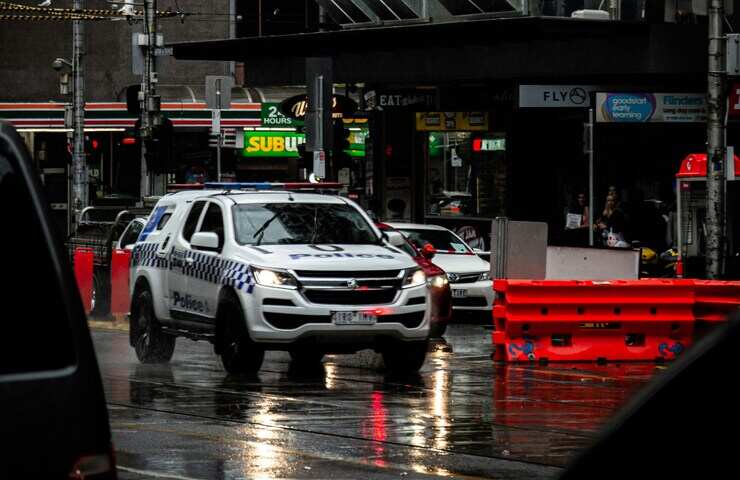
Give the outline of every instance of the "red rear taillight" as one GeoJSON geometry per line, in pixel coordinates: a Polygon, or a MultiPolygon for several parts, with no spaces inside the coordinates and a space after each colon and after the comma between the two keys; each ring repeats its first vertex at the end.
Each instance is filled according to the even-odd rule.
{"type": "Polygon", "coordinates": [[[69,480],[117,480],[117,474],[114,455],[112,447],[108,453],[85,455],[79,457],[68,476],[69,480]]]}

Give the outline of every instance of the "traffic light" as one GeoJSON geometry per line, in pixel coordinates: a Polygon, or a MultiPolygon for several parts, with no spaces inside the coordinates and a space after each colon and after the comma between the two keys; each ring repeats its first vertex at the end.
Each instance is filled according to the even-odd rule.
{"type": "Polygon", "coordinates": [[[89,163],[95,163],[99,161],[102,150],[102,140],[98,137],[89,135],[85,135],[84,140],[84,151],[89,163]]]}
{"type": "Polygon", "coordinates": [[[152,134],[151,138],[145,140],[146,151],[145,158],[147,165],[147,170],[153,173],[160,174],[168,173],[174,170],[172,150],[173,124],[169,118],[163,117],[161,125],[153,128],[152,134]]]}
{"type": "Polygon", "coordinates": [[[313,167],[313,163],[312,156],[311,152],[306,152],[306,143],[302,143],[297,146],[299,156],[296,160],[296,166],[299,171],[299,180],[305,180],[304,175],[306,176],[312,171],[313,167]],[[300,170],[303,169],[303,172],[300,170]]]}
{"type": "Polygon", "coordinates": [[[349,129],[345,128],[344,123],[342,119],[336,119],[333,124],[333,137],[332,156],[334,161],[334,165],[337,170],[339,169],[351,167],[351,159],[349,154],[347,151],[350,147],[349,137],[350,133],[349,129]]]}

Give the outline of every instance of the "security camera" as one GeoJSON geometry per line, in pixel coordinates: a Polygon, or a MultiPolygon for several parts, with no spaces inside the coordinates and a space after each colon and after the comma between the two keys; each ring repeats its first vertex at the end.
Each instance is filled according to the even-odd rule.
{"type": "Polygon", "coordinates": [[[58,57],[52,62],[52,66],[56,71],[60,71],[65,65],[71,68],[72,68],[72,64],[70,61],[60,57],[58,57]]]}

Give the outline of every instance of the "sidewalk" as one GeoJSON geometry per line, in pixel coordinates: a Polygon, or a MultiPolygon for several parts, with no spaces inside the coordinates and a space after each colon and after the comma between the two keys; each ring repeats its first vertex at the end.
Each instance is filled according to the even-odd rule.
{"type": "Polygon", "coordinates": [[[88,324],[91,329],[99,330],[120,331],[129,331],[129,322],[127,316],[112,316],[110,319],[104,320],[97,318],[92,318],[88,317],[88,324]]]}

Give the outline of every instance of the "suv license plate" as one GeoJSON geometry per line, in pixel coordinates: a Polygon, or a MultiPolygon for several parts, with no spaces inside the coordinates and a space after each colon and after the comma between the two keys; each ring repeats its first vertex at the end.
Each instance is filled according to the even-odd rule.
{"type": "Polygon", "coordinates": [[[452,297],[455,298],[463,298],[467,297],[467,290],[463,289],[453,289],[452,292],[452,297]]]}
{"type": "Polygon", "coordinates": [[[351,311],[332,312],[332,322],[336,325],[372,325],[376,323],[377,319],[376,315],[371,313],[351,311]]]}

